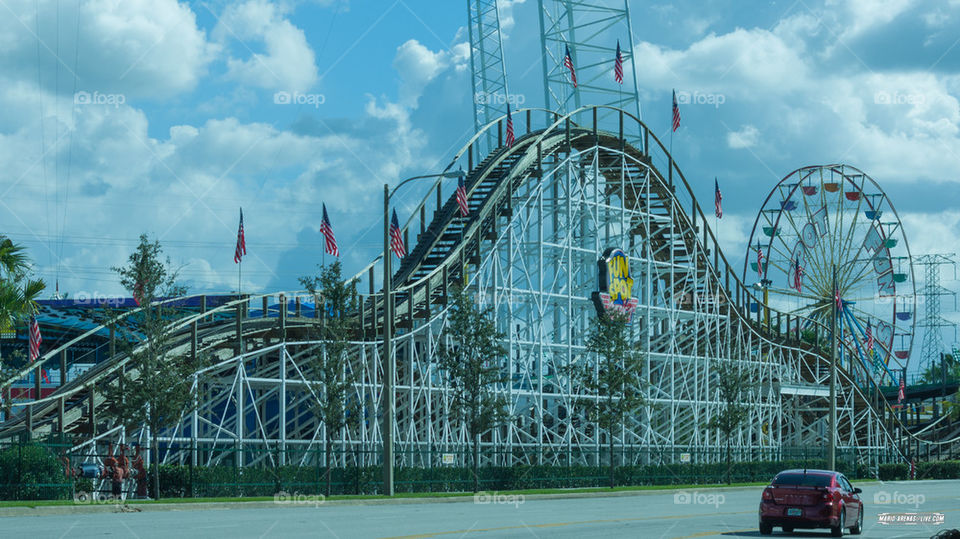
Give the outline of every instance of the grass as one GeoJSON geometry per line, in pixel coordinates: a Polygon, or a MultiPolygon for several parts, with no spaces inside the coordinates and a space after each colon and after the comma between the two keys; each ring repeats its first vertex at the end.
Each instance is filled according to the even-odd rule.
{"type": "MultiPolygon", "coordinates": [[[[611,488],[606,487],[533,489],[506,491],[483,491],[487,492],[495,492],[499,495],[525,495],[601,493],[670,490],[698,490],[731,487],[760,487],[768,485],[768,481],[725,484],[693,484],[626,486],[611,488]]],[[[197,498],[167,498],[159,500],[128,500],[128,504],[193,504],[216,503],[269,502],[274,501],[274,496],[261,496],[257,497],[219,497],[197,498]]],[[[77,505],[105,505],[111,502],[100,502],[84,504],[68,500],[38,500],[36,501],[0,501],[0,508],[19,507],[70,506],[77,505]]],[[[416,493],[396,493],[391,499],[415,499],[450,497],[473,497],[473,492],[418,492],[416,493]]],[[[335,495],[324,499],[329,501],[346,500],[371,500],[390,499],[391,497],[380,495],[335,495]]],[[[876,481],[872,479],[856,480],[856,484],[876,481]]],[[[316,494],[303,494],[308,497],[316,494]]]]}
{"type": "MultiPolygon", "coordinates": [[[[598,487],[567,489],[531,489],[508,491],[495,491],[501,495],[579,494],[586,493],[598,493],[644,491],[724,488],[723,487],[765,486],[769,482],[746,482],[748,483],[716,484],[656,485],[614,487],[613,489],[606,487],[598,487]]],[[[274,496],[263,496],[259,497],[221,497],[199,498],[169,498],[158,500],[128,500],[129,504],[187,504],[264,502],[274,501],[274,496]]],[[[15,507],[36,507],[86,505],[70,500],[37,500],[35,501],[0,501],[0,508],[15,507]]],[[[473,496],[473,492],[420,492],[416,493],[396,493],[392,498],[416,499],[446,497],[466,497],[473,496]]],[[[330,501],[341,500],[367,500],[390,499],[391,497],[380,495],[336,495],[325,499],[330,501]]],[[[109,502],[96,502],[89,505],[103,505],[109,502]]]]}

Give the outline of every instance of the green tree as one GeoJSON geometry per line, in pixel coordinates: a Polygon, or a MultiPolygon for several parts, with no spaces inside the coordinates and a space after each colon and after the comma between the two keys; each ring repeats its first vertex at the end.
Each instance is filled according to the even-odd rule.
{"type": "Polygon", "coordinates": [[[926,366],[921,375],[921,383],[932,384],[939,384],[945,373],[947,381],[960,379],[960,363],[954,358],[952,354],[944,354],[942,362],[940,360],[932,361],[926,366]]]}
{"type": "Polygon", "coordinates": [[[588,420],[597,424],[600,430],[606,431],[609,461],[609,488],[615,487],[615,433],[624,428],[627,418],[635,416],[637,412],[649,404],[644,392],[645,382],[642,377],[644,354],[632,337],[628,317],[622,313],[612,312],[604,316],[598,316],[594,328],[588,333],[586,342],[589,356],[569,366],[566,370],[575,389],[572,394],[582,396],[575,399],[574,404],[582,410],[588,420]]]}
{"type": "Polygon", "coordinates": [[[440,370],[450,391],[451,401],[447,411],[449,419],[467,429],[472,456],[473,492],[479,491],[479,457],[481,436],[490,430],[503,424],[509,417],[506,398],[497,391],[497,386],[508,382],[502,363],[507,351],[501,343],[505,336],[496,329],[492,307],[481,308],[465,288],[454,288],[446,326],[441,334],[438,356],[440,370]]]}
{"type": "Polygon", "coordinates": [[[142,234],[137,248],[129,257],[127,265],[112,268],[120,277],[120,282],[140,302],[140,311],[131,318],[136,325],[136,331],[124,335],[121,341],[129,360],[115,382],[107,386],[104,391],[108,402],[107,415],[131,433],[147,425],[150,431],[152,491],[156,499],[160,498],[158,437],[161,431],[174,425],[184,413],[191,411],[194,404],[192,385],[193,375],[204,362],[199,358],[192,358],[189,353],[172,353],[174,336],[170,324],[177,314],[176,310],[157,301],[160,297],[177,297],[185,294],[185,288],[176,283],[177,271],[171,268],[169,258],[163,257],[161,245],[142,234]]]}
{"type": "Polygon", "coordinates": [[[337,261],[329,265],[321,266],[319,276],[301,277],[299,281],[305,289],[318,298],[317,308],[323,310],[318,335],[323,344],[308,358],[308,371],[312,372],[314,381],[313,388],[318,397],[313,406],[314,414],[325,424],[325,469],[326,495],[331,496],[331,458],[333,441],[345,428],[358,424],[362,405],[354,390],[359,374],[350,361],[350,340],[355,337],[358,325],[355,314],[358,307],[358,297],[355,279],[345,283],[342,277],[341,263],[337,261]]]}
{"type": "Polygon", "coordinates": [[[749,370],[742,369],[731,361],[718,360],[713,365],[714,377],[721,404],[721,410],[705,424],[705,428],[719,430],[725,442],[726,482],[731,484],[731,439],[734,433],[742,424],[749,414],[749,406],[742,401],[755,384],[749,370]]]}
{"type": "MultiPolygon", "coordinates": [[[[36,301],[46,287],[42,280],[30,278],[30,261],[23,247],[16,244],[6,236],[0,235],[0,331],[8,330],[37,311],[36,301]]],[[[3,375],[2,361],[0,361],[0,382],[5,381],[7,376],[3,375]]]]}

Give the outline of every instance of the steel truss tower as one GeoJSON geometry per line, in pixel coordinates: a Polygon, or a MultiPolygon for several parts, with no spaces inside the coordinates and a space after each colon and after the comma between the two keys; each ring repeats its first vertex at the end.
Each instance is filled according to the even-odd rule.
{"type": "Polygon", "coordinates": [[[956,324],[942,317],[941,304],[941,296],[953,296],[956,309],[956,293],[941,286],[941,268],[948,265],[953,267],[955,280],[956,278],[956,267],[955,254],[950,254],[930,254],[917,257],[916,264],[924,268],[925,283],[919,294],[923,299],[924,305],[924,318],[918,326],[924,328],[924,335],[922,343],[920,363],[922,370],[939,361],[941,353],[945,351],[942,332],[944,328],[953,328],[956,341],[956,324]]]}
{"type": "MultiPolygon", "coordinates": [[[[468,0],[468,24],[471,52],[470,60],[472,73],[473,107],[475,127],[478,134],[484,126],[506,114],[507,104],[511,100],[507,83],[500,26],[499,8],[496,0],[468,0]]],[[[496,147],[495,133],[487,131],[484,136],[479,151],[486,152],[496,147]]]]}
{"type": "MultiPolygon", "coordinates": [[[[586,105],[606,105],[629,112],[642,119],[638,92],[637,73],[634,57],[633,33],[628,1],[624,0],[621,7],[611,7],[607,4],[619,4],[618,0],[606,1],[538,0],[539,4],[545,107],[550,110],[566,113],[586,105]],[[624,84],[618,84],[614,78],[616,44],[619,39],[624,66],[624,84]],[[565,52],[568,46],[576,72],[578,84],[575,88],[571,82],[568,68],[564,64],[565,52]]],[[[639,146],[638,132],[632,131],[626,134],[628,140],[639,146]]],[[[578,123],[589,123],[582,118],[577,117],[578,123]]],[[[610,115],[602,109],[601,116],[610,115]]]]}

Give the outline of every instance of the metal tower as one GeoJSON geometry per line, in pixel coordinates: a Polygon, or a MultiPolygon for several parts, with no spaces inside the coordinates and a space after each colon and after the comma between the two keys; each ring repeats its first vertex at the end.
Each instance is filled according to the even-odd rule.
{"type": "Polygon", "coordinates": [[[956,263],[954,259],[955,254],[950,254],[931,254],[918,257],[916,263],[924,268],[925,284],[919,295],[923,298],[924,306],[924,317],[919,326],[925,329],[922,343],[920,367],[925,368],[932,363],[939,360],[940,353],[944,351],[944,346],[942,332],[943,328],[954,328],[954,339],[956,339],[956,324],[942,317],[941,312],[941,296],[953,296],[956,308],[956,293],[941,286],[941,266],[950,265],[954,268],[954,279],[956,279],[956,263]]]}
{"type": "MultiPolygon", "coordinates": [[[[641,119],[641,114],[634,54],[633,34],[628,2],[624,0],[622,7],[609,7],[605,1],[539,0],[540,23],[544,81],[545,107],[563,114],[584,106],[595,105],[609,105],[626,111],[641,119]],[[624,81],[622,85],[614,80],[616,45],[619,39],[624,67],[624,81]],[[575,88],[571,82],[568,68],[564,65],[565,53],[568,47],[575,68],[578,83],[575,88]]],[[[600,123],[610,119],[614,114],[600,110],[600,123]]],[[[639,132],[628,134],[627,138],[636,143],[639,132]]],[[[577,117],[578,123],[585,124],[592,120],[577,117]]]]}
{"type": "MultiPolygon", "coordinates": [[[[496,0],[468,0],[468,25],[471,50],[471,63],[475,126],[477,133],[488,123],[506,114],[509,97],[505,68],[500,27],[499,9],[496,0]]],[[[493,132],[487,131],[481,139],[480,152],[493,150],[496,146],[493,132]]]]}

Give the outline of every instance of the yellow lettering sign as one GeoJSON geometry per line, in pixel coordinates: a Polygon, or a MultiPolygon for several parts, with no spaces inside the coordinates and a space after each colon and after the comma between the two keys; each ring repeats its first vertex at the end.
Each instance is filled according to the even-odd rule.
{"type": "Polygon", "coordinates": [[[627,257],[621,252],[617,252],[607,260],[608,278],[608,293],[615,303],[623,303],[628,301],[632,295],[633,280],[630,276],[629,261],[627,257]]]}

